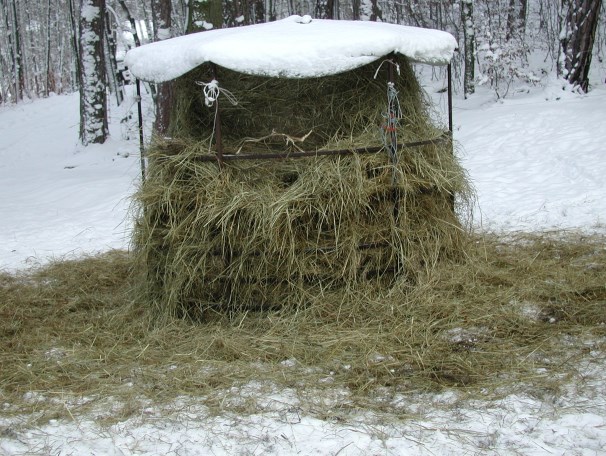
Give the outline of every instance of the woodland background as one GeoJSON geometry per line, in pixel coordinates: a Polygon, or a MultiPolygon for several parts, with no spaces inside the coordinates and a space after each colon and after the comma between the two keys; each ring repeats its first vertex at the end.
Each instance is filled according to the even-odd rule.
{"type": "MultiPolygon", "coordinates": [[[[589,91],[588,74],[592,59],[604,59],[606,43],[606,14],[602,0],[235,0],[1,0],[0,17],[0,103],[17,103],[22,100],[80,91],[80,138],[83,144],[104,142],[107,137],[107,96],[116,96],[119,104],[124,83],[122,58],[129,47],[197,31],[223,27],[233,27],[276,20],[294,14],[309,14],[317,18],[372,20],[446,30],[459,40],[459,50],[453,61],[454,89],[468,97],[479,84],[490,87],[498,98],[511,96],[513,87],[536,84],[553,74],[567,80],[576,91],[589,91]]],[[[156,130],[165,131],[169,123],[170,83],[150,88],[156,101],[156,130]]]]}

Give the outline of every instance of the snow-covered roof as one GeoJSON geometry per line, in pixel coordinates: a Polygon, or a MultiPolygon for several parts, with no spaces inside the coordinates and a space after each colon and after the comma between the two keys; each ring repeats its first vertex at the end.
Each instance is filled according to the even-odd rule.
{"type": "Polygon", "coordinates": [[[449,63],[457,46],[455,38],[447,32],[378,22],[359,21],[313,20],[308,16],[293,16],[275,22],[232,28],[206,31],[148,44],[131,50],[127,54],[125,62],[136,78],[152,82],[164,82],[178,77],[207,61],[235,71],[253,75],[294,78],[320,77],[355,69],[394,52],[404,55],[417,62],[435,65],[444,65],[449,63]]]}

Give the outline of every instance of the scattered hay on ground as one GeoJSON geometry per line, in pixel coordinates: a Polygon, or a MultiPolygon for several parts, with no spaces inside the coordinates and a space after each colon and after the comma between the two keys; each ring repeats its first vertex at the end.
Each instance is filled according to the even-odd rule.
{"type": "Polygon", "coordinates": [[[183,395],[195,396],[217,412],[231,407],[239,413],[256,412],[254,399],[231,400],[229,391],[253,382],[292,389],[309,408],[309,413],[332,414],[338,407],[379,409],[391,406],[387,398],[412,392],[455,388],[469,392],[503,391],[520,382],[537,393],[554,392],[574,375],[578,359],[605,352],[602,341],[606,335],[606,253],[604,237],[524,235],[505,240],[495,237],[474,237],[464,261],[443,261],[421,276],[413,289],[406,280],[386,290],[379,285],[366,295],[326,292],[303,308],[258,312],[244,311],[227,316],[218,314],[201,323],[183,319],[156,320],[148,302],[135,302],[132,274],[133,256],[122,251],[76,261],[60,262],[24,274],[0,274],[0,399],[4,413],[31,414],[32,420],[68,417],[92,409],[100,399],[114,398],[122,415],[137,412],[137,403],[164,402],[183,395]],[[346,393],[341,405],[317,399],[338,390],[346,393]]]}

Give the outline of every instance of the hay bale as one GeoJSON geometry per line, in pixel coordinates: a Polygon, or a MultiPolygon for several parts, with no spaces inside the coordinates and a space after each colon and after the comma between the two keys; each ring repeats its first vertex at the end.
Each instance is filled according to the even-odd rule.
{"type": "MultiPolygon", "coordinates": [[[[414,284],[418,275],[445,256],[458,256],[465,233],[452,208],[453,195],[469,195],[465,174],[453,156],[450,141],[401,151],[396,166],[389,160],[388,152],[266,160],[237,160],[225,162],[222,169],[207,157],[215,152],[210,139],[216,109],[205,107],[202,92],[195,82],[212,80],[211,68],[203,66],[179,79],[171,133],[173,140],[156,139],[149,151],[149,176],[136,197],[143,209],[136,225],[135,241],[142,269],[146,271],[146,293],[161,313],[204,318],[207,312],[280,308],[304,304],[310,296],[379,284],[389,287],[395,278],[414,284]]],[[[222,139],[226,151],[246,153],[297,150],[316,151],[381,145],[380,129],[386,110],[386,80],[373,77],[380,63],[374,63],[347,73],[314,80],[291,80],[242,75],[220,68],[218,74],[221,86],[233,93],[239,105],[221,102],[222,139]],[[308,137],[301,143],[284,142],[285,137],[308,137]]],[[[399,142],[416,141],[439,136],[440,132],[431,124],[421,89],[407,60],[399,58],[400,73],[396,81],[403,116],[398,131],[399,142]]]]}

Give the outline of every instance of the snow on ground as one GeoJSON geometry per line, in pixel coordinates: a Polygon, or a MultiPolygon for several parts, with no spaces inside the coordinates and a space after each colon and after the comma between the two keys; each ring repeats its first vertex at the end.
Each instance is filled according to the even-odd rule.
{"type": "MultiPolygon", "coordinates": [[[[584,382],[558,395],[510,394],[499,400],[467,400],[456,393],[428,394],[412,394],[394,399],[393,406],[402,412],[378,415],[362,410],[340,413],[337,406],[334,419],[320,419],[298,406],[295,395],[286,390],[266,393],[265,406],[252,416],[241,416],[228,412],[218,416],[211,414],[197,398],[183,398],[167,407],[148,407],[139,415],[105,428],[100,426],[94,413],[68,422],[55,420],[41,427],[20,427],[19,420],[0,419],[0,454],[107,455],[324,455],[388,455],[392,456],[411,455],[606,455],[606,387],[602,374],[605,360],[598,361],[600,354],[596,352],[594,358],[583,362],[584,382]]],[[[111,405],[98,405],[99,415],[106,414],[111,405]]],[[[253,394],[259,385],[251,385],[253,394]]]]}
{"type": "Polygon", "coordinates": [[[520,95],[495,103],[480,96],[457,102],[455,112],[455,137],[463,146],[463,165],[469,172],[478,195],[477,224],[488,230],[503,231],[532,231],[558,228],[590,230],[606,225],[606,132],[603,116],[606,111],[606,89],[604,85],[597,86],[591,94],[582,96],[562,89],[562,82],[551,81],[546,88],[527,95],[520,95]]]}
{"type": "Polygon", "coordinates": [[[130,225],[127,219],[127,210],[130,204],[129,197],[135,190],[139,176],[139,154],[135,131],[127,132],[126,124],[121,122],[123,112],[127,107],[113,109],[111,131],[112,137],[105,145],[96,145],[85,148],[78,144],[79,120],[79,94],[54,97],[0,108],[0,191],[3,196],[0,200],[0,269],[13,269],[59,257],[126,247],[128,243],[130,225]],[[129,133],[133,140],[122,140],[123,133],[129,133]]]}
{"type": "MultiPolygon", "coordinates": [[[[536,396],[527,392],[507,395],[498,401],[470,401],[456,393],[401,396],[394,405],[401,413],[375,415],[363,410],[348,413],[344,418],[321,420],[302,408],[289,390],[266,393],[265,407],[247,418],[229,413],[214,417],[196,398],[185,398],[161,409],[151,404],[142,414],[107,428],[100,427],[95,418],[111,410],[111,397],[89,416],[76,417],[74,421],[52,421],[38,428],[27,425],[28,417],[10,418],[1,415],[10,405],[0,403],[0,454],[150,455],[155,454],[194,455],[292,455],[296,454],[347,455],[432,455],[461,454],[606,455],[606,385],[602,374],[606,365],[600,352],[592,353],[578,368],[583,379],[558,396],[536,396]]],[[[72,94],[0,108],[0,269],[14,270],[56,258],[128,246],[130,224],[128,216],[129,196],[135,190],[139,176],[138,147],[132,121],[121,123],[125,108],[112,108],[111,140],[102,146],[78,147],[78,96],[72,94]]],[[[606,222],[605,161],[606,129],[602,128],[606,111],[606,87],[598,86],[588,95],[573,94],[552,83],[545,87],[496,103],[490,93],[482,90],[469,100],[455,101],[455,136],[461,145],[460,154],[478,192],[475,224],[482,229],[499,231],[564,229],[603,230],[606,222]]]]}

